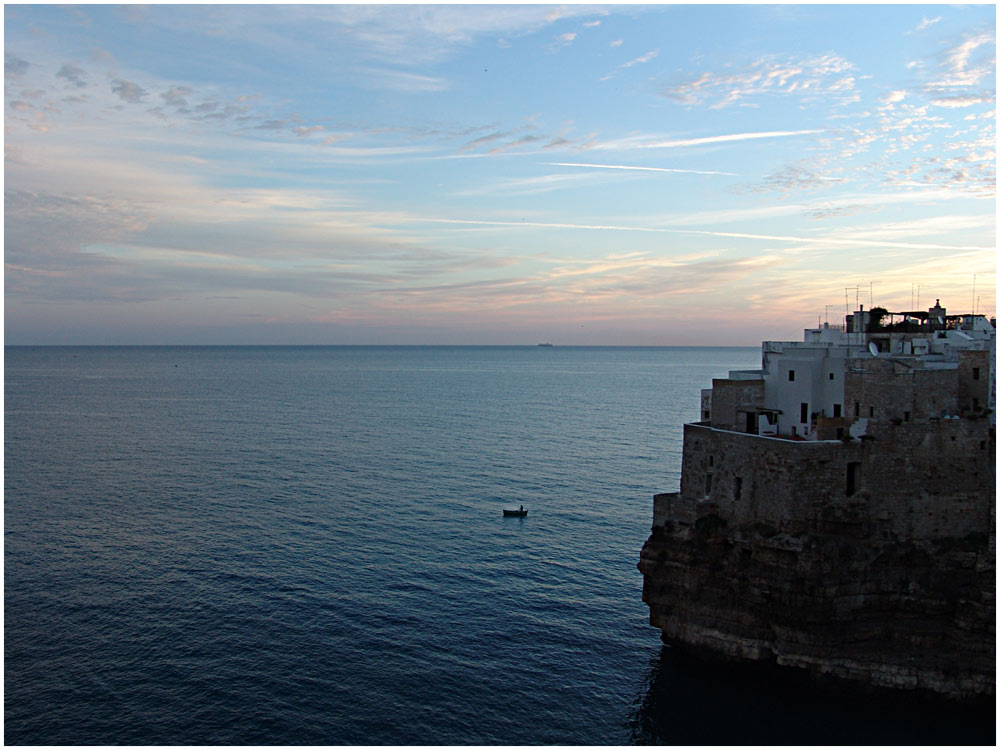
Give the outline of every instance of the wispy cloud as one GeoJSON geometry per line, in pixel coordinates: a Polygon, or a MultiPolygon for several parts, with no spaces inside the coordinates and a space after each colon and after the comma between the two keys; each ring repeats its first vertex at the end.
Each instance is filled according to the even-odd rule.
{"type": "Polygon", "coordinates": [[[775,191],[785,194],[826,187],[837,180],[826,175],[822,175],[802,164],[790,164],[766,176],[761,182],[749,187],[752,192],[775,191]]]}
{"type": "MultiPolygon", "coordinates": [[[[643,64],[652,60],[658,56],[660,50],[652,50],[639,57],[633,59],[618,66],[615,71],[623,70],[634,66],[638,64],[643,64]]],[[[608,73],[599,80],[607,80],[613,77],[614,73],[608,73]]]]}
{"type": "MultiPolygon", "coordinates": [[[[399,307],[427,312],[429,302],[433,302],[433,309],[454,312],[467,310],[474,315],[486,308],[503,309],[508,320],[510,316],[548,310],[555,311],[570,303],[578,312],[586,304],[588,320],[629,318],[648,299],[662,299],[664,294],[680,295],[703,293],[740,280],[765,268],[773,268],[782,262],[779,257],[735,258],[715,257],[673,258],[642,252],[621,254],[611,254],[591,260],[574,259],[550,260],[551,266],[531,273],[484,281],[413,286],[396,289],[392,298],[399,307]]],[[[544,316],[551,322],[552,312],[544,316]]]]}
{"type": "Polygon", "coordinates": [[[856,82],[852,72],[857,69],[854,63],[835,55],[825,55],[816,57],[779,59],[771,56],[761,58],[735,71],[722,73],[704,72],[687,82],[675,84],[663,90],[664,96],[687,105],[707,104],[712,108],[722,108],[732,104],[754,105],[756,99],[768,95],[794,95],[804,98],[824,98],[834,102],[844,103],[857,101],[856,82]]]}
{"type": "Polygon", "coordinates": [[[880,100],[884,104],[890,105],[904,100],[908,93],[904,90],[893,90],[884,95],[880,100]]]}
{"type": "Polygon", "coordinates": [[[532,134],[528,134],[509,142],[495,146],[489,150],[489,154],[497,154],[501,153],[544,140],[542,136],[532,134]]]}
{"type": "Polygon", "coordinates": [[[458,195],[465,197],[498,194],[508,194],[527,195],[547,192],[568,187],[573,187],[593,180],[595,175],[589,174],[572,173],[566,174],[545,175],[525,178],[515,178],[492,181],[488,184],[480,187],[459,191],[458,195]]]}
{"type": "Polygon", "coordinates": [[[76,87],[81,88],[86,87],[85,74],[84,70],[70,63],[65,63],[56,74],[56,77],[65,79],[70,84],[76,87]]]}
{"type": "Polygon", "coordinates": [[[835,205],[821,206],[807,211],[803,214],[811,219],[818,220],[832,218],[838,218],[856,214],[880,210],[882,206],[869,204],[861,204],[856,203],[847,205],[835,205]]]}
{"type": "Polygon", "coordinates": [[[659,54],[659,50],[657,49],[648,52],[643,55],[638,57],[619,66],[621,68],[628,68],[638,64],[646,63],[657,57],[659,54]]]}
{"type": "Polygon", "coordinates": [[[558,36],[547,48],[549,52],[557,52],[569,45],[577,38],[577,32],[568,32],[558,36]]]}
{"type": "Polygon", "coordinates": [[[439,77],[423,75],[401,70],[370,68],[359,68],[358,72],[375,88],[404,92],[418,93],[444,91],[450,86],[447,80],[439,77]]]}
{"type": "Polygon", "coordinates": [[[978,85],[980,81],[995,76],[995,51],[991,53],[991,47],[995,47],[995,37],[993,32],[985,32],[968,37],[947,52],[941,65],[937,78],[927,83],[927,90],[944,93],[957,87],[965,87],[978,85]]]}
{"type": "Polygon", "coordinates": [[[9,52],[5,52],[5,60],[4,71],[6,80],[15,80],[27,73],[31,65],[26,61],[9,52]]]}
{"type": "Polygon", "coordinates": [[[544,149],[553,149],[566,147],[572,145],[573,142],[561,136],[556,136],[543,146],[544,149]]]}
{"type": "Polygon", "coordinates": [[[675,231],[661,228],[647,227],[636,227],[613,225],[598,225],[567,223],[526,221],[499,221],[487,220],[453,219],[420,218],[415,221],[430,223],[478,226],[511,227],[525,227],[558,228],[588,230],[628,231],[661,233],[675,231]]]}
{"type": "Polygon", "coordinates": [[[938,16],[930,19],[926,17],[923,17],[920,23],[915,28],[910,31],[906,32],[907,34],[918,33],[941,21],[943,16],[938,16]]]}
{"type": "Polygon", "coordinates": [[[824,187],[827,177],[872,180],[883,185],[927,188],[937,186],[973,195],[990,196],[995,193],[995,148],[995,144],[994,116],[963,118],[965,125],[954,115],[991,106],[996,94],[985,84],[995,76],[994,32],[967,34],[950,44],[938,55],[912,61],[908,68],[914,72],[904,86],[882,90],[878,107],[855,113],[846,110],[839,118],[839,124],[817,139],[811,157],[770,172],[764,180],[748,188],[751,192],[775,191],[785,194],[824,187]]]}
{"type": "Polygon", "coordinates": [[[187,97],[192,93],[192,89],[187,86],[175,86],[159,94],[167,106],[182,107],[187,106],[187,97]]]}
{"type": "Polygon", "coordinates": [[[801,215],[811,218],[837,215],[841,210],[859,206],[867,206],[874,210],[879,210],[888,206],[909,205],[920,203],[943,203],[964,198],[946,189],[925,189],[915,192],[911,190],[894,192],[879,191],[842,193],[836,196],[825,197],[819,201],[782,201],[769,205],[740,208],[724,208],[668,214],[651,219],[650,223],[656,226],[674,227],[681,226],[715,226],[740,222],[771,222],[787,217],[801,215]]]}
{"type": "MultiPolygon", "coordinates": [[[[333,294],[364,290],[370,282],[391,286],[400,279],[429,277],[498,264],[501,260],[431,249],[407,233],[385,227],[408,223],[405,215],[365,211],[345,204],[341,195],[297,190],[252,190],[214,189],[179,181],[160,171],[157,184],[142,183],[140,195],[127,196],[127,174],[120,174],[118,195],[102,197],[79,192],[75,195],[9,190],[5,196],[8,225],[5,258],[8,264],[8,296],[48,299],[123,302],[193,295],[206,288],[277,291],[324,298],[333,294]]],[[[102,193],[112,185],[106,181],[102,193]]]]}
{"type": "MultiPolygon", "coordinates": [[[[317,32],[292,49],[272,28],[275,13],[266,6],[222,6],[188,16],[204,16],[198,27],[210,25],[214,36],[239,40],[241,44],[253,44],[262,49],[274,49],[319,60],[326,59],[326,49],[332,42],[349,50],[356,60],[410,68],[447,59],[468,48],[482,37],[514,38],[538,32],[563,19],[603,15],[604,11],[589,6],[493,5],[424,5],[332,4],[320,5],[286,6],[281,16],[290,23],[309,26],[317,32]]],[[[152,12],[142,21],[146,24],[170,24],[170,13],[152,12]]]]}
{"type": "MultiPolygon", "coordinates": [[[[320,125],[314,125],[312,126],[299,126],[294,129],[295,134],[301,138],[307,137],[315,133],[321,133],[326,129],[320,125]]],[[[326,137],[335,139],[328,142],[332,143],[337,141],[337,135],[332,136],[326,137]]],[[[342,140],[345,136],[341,135],[340,137],[342,140]]]]}
{"type": "Polygon", "coordinates": [[[964,108],[978,104],[991,102],[995,98],[991,95],[970,95],[959,95],[942,97],[936,98],[931,100],[931,104],[938,107],[953,108],[964,108]]]}
{"type": "Polygon", "coordinates": [[[113,79],[111,87],[112,92],[116,94],[123,100],[129,103],[137,103],[142,100],[146,93],[140,86],[132,82],[119,79],[113,79]]]}
{"type": "Polygon", "coordinates": [[[466,152],[505,138],[509,138],[522,130],[522,127],[508,130],[492,132],[469,141],[458,148],[459,152],[466,152]]]}

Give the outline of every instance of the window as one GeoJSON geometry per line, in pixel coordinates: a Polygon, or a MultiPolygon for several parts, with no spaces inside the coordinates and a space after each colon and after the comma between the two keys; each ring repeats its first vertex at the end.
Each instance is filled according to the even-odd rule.
{"type": "Polygon", "coordinates": [[[847,465],[846,490],[846,496],[853,496],[858,490],[860,482],[860,462],[849,462],[847,465]]]}
{"type": "Polygon", "coordinates": [[[904,415],[903,417],[905,422],[909,422],[911,413],[908,411],[904,411],[904,415]]]}
{"type": "Polygon", "coordinates": [[[972,369],[972,376],[973,380],[979,380],[980,378],[980,368],[976,367],[972,369]]]}
{"type": "Polygon", "coordinates": [[[705,489],[705,494],[706,496],[710,495],[712,486],[712,476],[711,472],[706,474],[705,489]]]}
{"type": "Polygon", "coordinates": [[[809,423],[808,403],[800,403],[800,423],[809,423]]]}
{"type": "Polygon", "coordinates": [[[974,396],[973,401],[973,409],[977,411],[980,407],[980,403],[978,398],[974,396]]]}
{"type": "Polygon", "coordinates": [[[711,455],[709,457],[709,467],[714,466],[714,457],[715,456],[711,455]]]}
{"type": "Polygon", "coordinates": [[[874,418],[875,413],[874,406],[870,406],[869,409],[869,416],[870,418],[874,418]]]}
{"type": "Polygon", "coordinates": [[[829,373],[829,380],[834,380],[834,373],[830,372],[832,373],[829,373]]]}
{"type": "Polygon", "coordinates": [[[838,418],[842,416],[842,404],[833,404],[833,417],[838,418]]]}
{"type": "Polygon", "coordinates": [[[838,439],[842,439],[844,434],[844,432],[843,428],[839,427],[836,430],[836,438],[838,439]]]}
{"type": "Polygon", "coordinates": [[[791,382],[795,380],[795,371],[793,370],[789,370],[788,373],[788,378],[789,382],[791,382]]]}
{"type": "Polygon", "coordinates": [[[734,485],[733,496],[734,501],[738,501],[741,499],[742,491],[742,485],[743,481],[741,477],[735,477],[734,481],[734,485]]]}
{"type": "Polygon", "coordinates": [[[710,419],[710,411],[704,409],[703,414],[703,419],[707,421],[708,420],[710,419]]]}
{"type": "Polygon", "coordinates": [[[858,402],[854,402],[854,407],[855,417],[860,417],[860,403],[858,402]]]}

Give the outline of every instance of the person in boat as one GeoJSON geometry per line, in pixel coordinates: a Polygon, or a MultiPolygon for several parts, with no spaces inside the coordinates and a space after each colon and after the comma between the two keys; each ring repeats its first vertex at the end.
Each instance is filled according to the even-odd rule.
{"type": "Polygon", "coordinates": [[[523,512],[524,508],[523,509],[523,505],[520,505],[519,510],[519,512],[523,512]]]}

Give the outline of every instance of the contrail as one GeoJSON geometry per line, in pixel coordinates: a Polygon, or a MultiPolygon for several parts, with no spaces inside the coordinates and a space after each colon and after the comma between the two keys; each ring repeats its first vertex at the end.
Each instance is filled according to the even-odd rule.
{"type": "Polygon", "coordinates": [[[687,139],[651,141],[647,140],[639,140],[640,137],[627,137],[588,145],[588,148],[596,150],[612,150],[617,151],[638,149],[674,148],[762,139],[818,134],[825,131],[818,129],[808,129],[810,130],[750,132],[687,139]]]}
{"type": "Polygon", "coordinates": [[[813,134],[825,132],[819,128],[810,130],[755,132],[705,137],[692,139],[669,141],[664,141],[638,145],[639,148],[663,148],[688,146],[766,138],[784,137],[813,134]]]}
{"type": "Polygon", "coordinates": [[[688,173],[696,174],[713,175],[740,176],[735,173],[681,169],[645,167],[639,166],[615,165],[589,164],[585,163],[544,163],[548,166],[574,167],[595,168],[663,172],[688,173]]]}
{"type": "Polygon", "coordinates": [[[935,244],[902,242],[885,240],[872,240],[785,236],[683,229],[609,225],[584,225],[576,224],[521,221],[517,222],[449,219],[414,219],[418,221],[432,223],[518,227],[561,228],[571,229],[625,231],[665,233],[694,234],[722,237],[790,242],[830,244],[841,246],[888,247],[918,249],[932,249],[970,251],[992,251],[996,248],[976,246],[955,246],[935,244]]]}

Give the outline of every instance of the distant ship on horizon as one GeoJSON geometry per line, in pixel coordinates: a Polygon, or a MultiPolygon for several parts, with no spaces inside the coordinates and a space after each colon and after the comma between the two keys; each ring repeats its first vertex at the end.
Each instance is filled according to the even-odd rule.
{"type": "Polygon", "coordinates": [[[536,346],[543,347],[552,347],[555,346],[551,343],[540,343],[536,346]]]}

